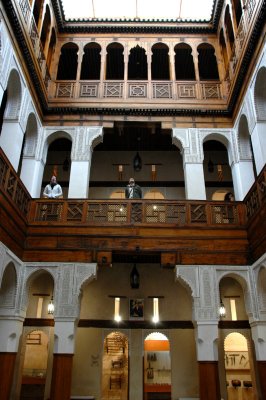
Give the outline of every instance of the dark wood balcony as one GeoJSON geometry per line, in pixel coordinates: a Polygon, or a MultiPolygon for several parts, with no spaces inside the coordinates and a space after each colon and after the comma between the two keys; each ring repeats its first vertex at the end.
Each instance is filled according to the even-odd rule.
{"type": "Polygon", "coordinates": [[[0,151],[0,223],[1,241],[24,261],[83,262],[96,262],[103,265],[109,265],[113,262],[128,262],[135,256],[141,262],[159,262],[164,267],[173,267],[177,264],[189,264],[244,265],[252,263],[264,253],[266,248],[266,221],[265,217],[266,205],[266,168],[260,175],[243,202],[227,202],[156,200],[118,200],[60,199],[56,200],[32,199],[13,169],[2,151],[0,151]]]}

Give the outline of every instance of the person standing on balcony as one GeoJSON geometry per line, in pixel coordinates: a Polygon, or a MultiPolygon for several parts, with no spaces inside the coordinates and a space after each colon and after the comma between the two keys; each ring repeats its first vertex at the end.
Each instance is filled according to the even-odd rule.
{"type": "Polygon", "coordinates": [[[56,176],[53,175],[49,184],[47,184],[43,192],[43,196],[46,198],[49,198],[54,199],[59,198],[63,196],[63,194],[61,186],[57,182],[56,176]]]}
{"type": "Polygon", "coordinates": [[[129,184],[127,186],[125,190],[125,197],[129,199],[137,199],[135,198],[141,199],[142,197],[142,190],[140,186],[135,183],[134,178],[130,178],[129,180],[129,184]]]}

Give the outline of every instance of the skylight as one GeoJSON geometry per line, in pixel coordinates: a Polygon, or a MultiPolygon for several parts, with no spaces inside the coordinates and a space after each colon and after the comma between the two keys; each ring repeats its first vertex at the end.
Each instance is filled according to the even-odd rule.
{"type": "Polygon", "coordinates": [[[151,19],[152,20],[179,20],[204,20],[209,21],[211,18],[214,0],[143,0],[61,0],[64,11],[65,17],[67,20],[72,19],[128,19],[132,20],[136,19],[145,20],[151,19]]]}

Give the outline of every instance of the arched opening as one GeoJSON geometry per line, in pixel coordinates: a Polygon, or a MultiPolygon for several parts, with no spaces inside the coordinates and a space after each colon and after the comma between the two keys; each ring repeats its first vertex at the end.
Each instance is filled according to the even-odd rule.
{"type": "Polygon", "coordinates": [[[57,177],[57,182],[61,185],[63,193],[63,197],[67,198],[69,183],[71,164],[71,153],[72,143],[69,139],[61,137],[52,141],[49,146],[47,155],[46,164],[44,170],[42,186],[43,186],[41,192],[42,194],[45,187],[50,181],[50,180],[53,175],[57,177]]]}
{"type": "Polygon", "coordinates": [[[51,18],[50,9],[48,5],[46,5],[45,14],[43,22],[42,29],[40,37],[41,42],[43,50],[45,47],[46,40],[47,38],[49,33],[51,22],[51,18]]]}
{"type": "Polygon", "coordinates": [[[171,400],[171,365],[170,346],[168,338],[164,334],[157,332],[153,332],[146,337],[144,343],[144,400],[154,400],[156,399],[171,400]]]}
{"type": "Polygon", "coordinates": [[[23,347],[25,348],[23,368],[22,371],[22,381],[21,386],[20,399],[29,398],[39,399],[43,399],[45,394],[45,385],[47,373],[48,361],[49,340],[47,334],[40,330],[34,330],[25,335],[25,342],[23,347]]]}
{"type": "Polygon", "coordinates": [[[242,11],[242,9],[241,0],[232,0],[232,3],[235,15],[237,25],[238,27],[242,16],[243,9],[242,11]]]}
{"type": "Polygon", "coordinates": [[[235,40],[233,28],[232,21],[229,9],[229,5],[226,6],[226,7],[224,19],[224,23],[227,34],[227,36],[229,41],[231,52],[234,46],[234,42],[235,40]]]}
{"type": "Polygon", "coordinates": [[[119,43],[113,43],[107,46],[106,77],[107,80],[123,80],[124,78],[124,60],[123,53],[124,49],[122,45],[119,43]]]}
{"type": "Polygon", "coordinates": [[[191,48],[188,44],[184,43],[179,43],[181,44],[176,45],[174,49],[175,51],[175,70],[176,80],[195,80],[195,73],[194,62],[191,48]]]}
{"type": "Polygon", "coordinates": [[[219,42],[221,47],[221,50],[224,62],[225,70],[227,70],[229,63],[229,61],[227,51],[226,44],[224,36],[224,32],[223,29],[221,29],[219,38],[219,42]]]}
{"type": "Polygon", "coordinates": [[[247,339],[239,332],[233,332],[226,336],[224,343],[224,362],[226,383],[228,400],[234,400],[238,396],[237,398],[253,399],[256,392],[254,387],[255,383],[254,376],[254,370],[252,362],[252,355],[248,345],[247,339]]]}
{"type": "Polygon", "coordinates": [[[170,79],[169,58],[169,47],[162,43],[157,43],[152,46],[152,55],[151,72],[152,80],[168,80],[170,79]]]}
{"type": "Polygon", "coordinates": [[[199,74],[200,80],[219,80],[219,76],[216,56],[215,54],[215,50],[213,46],[207,43],[203,43],[198,46],[197,51],[198,49],[198,60],[199,74]]]}
{"type": "Polygon", "coordinates": [[[43,0],[35,0],[34,3],[33,14],[36,25],[38,27],[40,17],[43,5],[43,0]]]}
{"type": "Polygon", "coordinates": [[[245,161],[252,160],[253,174],[255,176],[257,175],[255,162],[252,144],[251,137],[249,130],[248,123],[247,119],[245,115],[242,115],[239,122],[238,131],[238,139],[239,153],[240,159],[245,161]]]}
{"type": "Polygon", "coordinates": [[[2,100],[0,108],[0,136],[1,136],[3,124],[4,116],[7,103],[7,93],[8,93],[7,89],[6,89],[3,94],[2,100]]]}
{"type": "Polygon", "coordinates": [[[56,29],[52,28],[51,36],[49,44],[48,52],[47,57],[47,65],[50,71],[52,60],[52,58],[55,50],[56,44],[56,37],[55,30],[56,29]]]}
{"type": "Polygon", "coordinates": [[[62,46],[59,61],[57,75],[57,80],[76,80],[77,71],[78,59],[78,46],[74,43],[70,42],[62,46]]]}
{"type": "Polygon", "coordinates": [[[107,399],[111,398],[128,399],[128,341],[127,337],[123,334],[119,332],[112,332],[105,338],[104,343],[104,348],[102,364],[102,384],[101,397],[107,399]]]}
{"type": "Polygon", "coordinates": [[[128,79],[131,80],[147,80],[148,78],[147,56],[145,51],[144,49],[137,45],[137,46],[130,50],[128,65],[128,79]]]}
{"type": "Polygon", "coordinates": [[[255,107],[258,121],[266,121],[266,67],[262,67],[258,72],[256,79],[254,93],[255,107]]]}
{"type": "Polygon", "coordinates": [[[206,190],[207,199],[212,199],[215,192],[223,190],[224,193],[231,192],[234,194],[233,189],[233,184],[232,177],[231,168],[229,164],[228,153],[226,146],[222,143],[220,141],[207,138],[203,145],[204,156],[204,160],[203,164],[206,190]]]}
{"type": "Polygon", "coordinates": [[[101,51],[101,47],[99,44],[95,43],[88,43],[84,48],[84,52],[82,60],[81,71],[80,79],[83,80],[98,80],[100,79],[101,57],[100,53],[101,51]]]}
{"type": "Polygon", "coordinates": [[[3,309],[13,309],[15,306],[16,302],[17,280],[17,275],[16,270],[13,264],[11,263],[9,264],[8,264],[4,271],[2,278],[0,290],[0,310],[3,306],[3,309]]]}
{"type": "MultiPolygon", "coordinates": [[[[94,199],[109,198],[114,192],[119,191],[118,198],[124,198],[124,192],[129,179],[131,177],[135,178],[135,182],[142,188],[142,197],[146,198],[146,192],[155,191],[162,193],[165,199],[181,199],[185,198],[185,192],[184,173],[182,161],[182,155],[179,149],[173,143],[170,131],[161,129],[160,125],[139,124],[130,123],[115,124],[114,128],[105,128],[102,143],[97,144],[93,149],[90,172],[90,183],[89,198],[94,199]],[[141,160],[141,168],[136,170],[135,165],[136,155],[138,154],[141,160]]],[[[152,196],[154,199],[154,192],[152,196]]]]}

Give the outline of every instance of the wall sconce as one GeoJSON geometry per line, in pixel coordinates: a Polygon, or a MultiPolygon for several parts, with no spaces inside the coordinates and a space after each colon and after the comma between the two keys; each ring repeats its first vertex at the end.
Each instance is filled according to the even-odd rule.
{"type": "Polygon", "coordinates": [[[153,300],[153,317],[152,319],[154,323],[160,322],[159,321],[159,298],[154,297],[153,300]]]}
{"type": "Polygon", "coordinates": [[[153,164],[151,166],[151,173],[152,181],[156,181],[157,172],[156,170],[156,166],[157,165],[153,164]]]}
{"type": "Polygon", "coordinates": [[[122,181],[123,177],[123,165],[121,164],[119,165],[118,166],[118,180],[121,181],[122,181]]]}
{"type": "Polygon", "coordinates": [[[120,322],[121,321],[120,310],[120,297],[115,297],[114,314],[114,319],[116,322],[120,322]]]}
{"type": "Polygon", "coordinates": [[[130,284],[132,289],[138,289],[139,287],[140,282],[140,278],[137,268],[136,269],[136,264],[134,264],[133,268],[130,275],[130,284]]]}
{"type": "Polygon", "coordinates": [[[137,172],[141,170],[142,166],[142,161],[140,156],[138,152],[137,152],[135,156],[133,161],[133,165],[134,171],[136,171],[137,172]]]}
{"type": "Polygon", "coordinates": [[[52,296],[50,301],[48,305],[48,314],[53,315],[54,313],[54,309],[53,296],[52,296]]]}
{"type": "Polygon", "coordinates": [[[225,317],[226,315],[226,310],[224,305],[221,299],[220,301],[219,314],[221,318],[225,317]]]}

